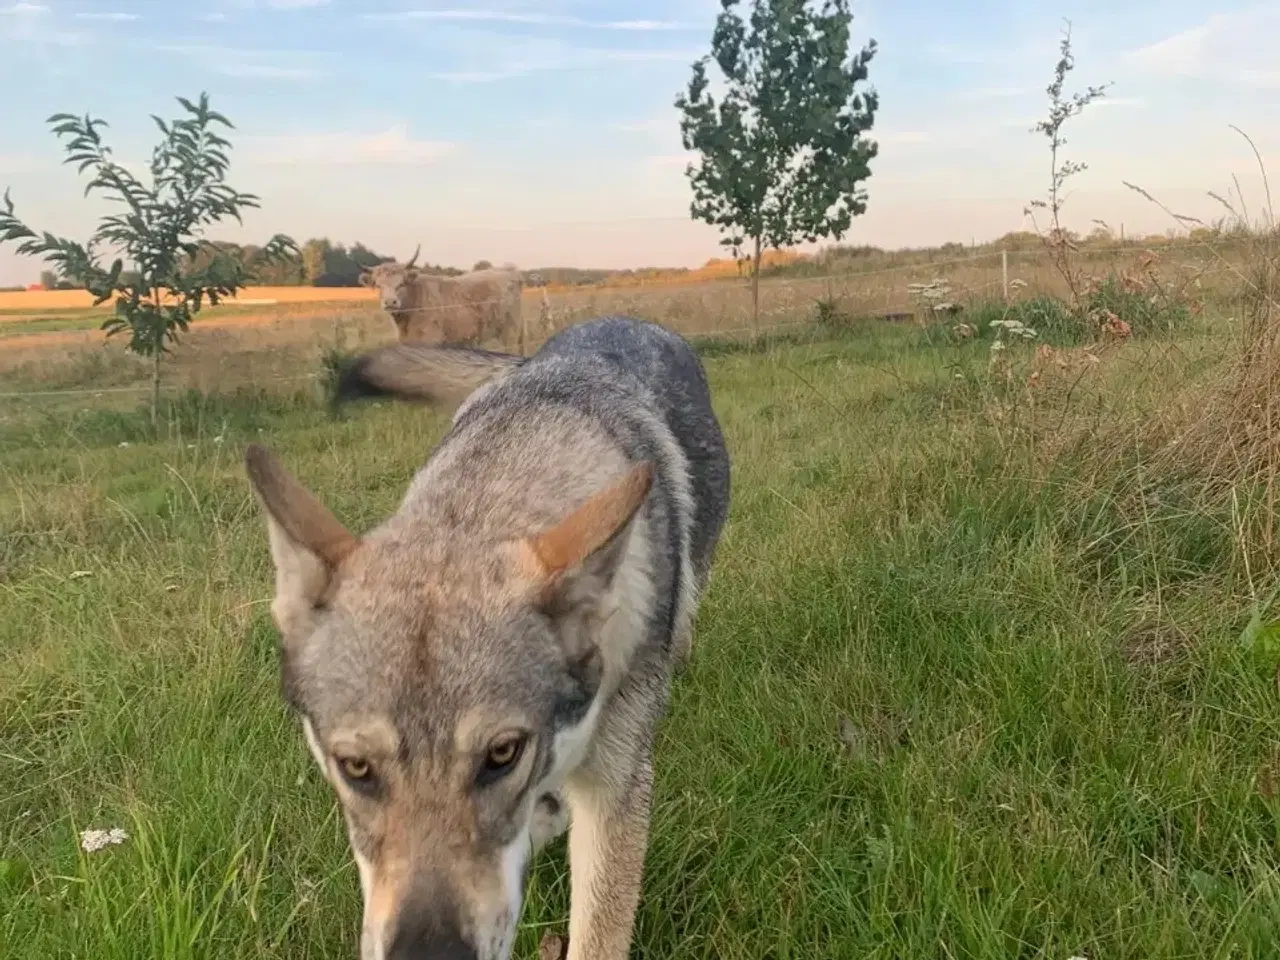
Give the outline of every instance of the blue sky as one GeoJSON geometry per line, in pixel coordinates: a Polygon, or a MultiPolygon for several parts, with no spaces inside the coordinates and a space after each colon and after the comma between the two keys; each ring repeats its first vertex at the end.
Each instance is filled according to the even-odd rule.
{"type": "MultiPolygon", "coordinates": [[[[190,0],[0,0],[0,187],[10,186],[20,214],[39,228],[85,236],[101,208],[85,201],[44,122],[55,111],[90,112],[111,122],[110,136],[123,160],[143,160],[153,139],[148,114],[174,115],[174,96],[210,91],[214,105],[236,121],[233,186],[261,194],[264,208],[224,237],[261,240],[274,231],[365,243],[403,259],[420,241],[425,259],[467,266],[481,258],[533,266],[557,263],[603,266],[696,264],[717,253],[715,232],[687,218],[688,194],[673,98],[687,80],[690,63],[707,49],[718,0],[190,0]]],[[[1228,191],[1236,174],[1252,204],[1261,202],[1261,186],[1247,146],[1227,125],[1241,125],[1273,159],[1279,146],[1280,71],[1272,49],[1280,30],[1280,0],[1236,6],[1177,0],[1064,0],[1055,6],[1008,0],[855,0],[855,39],[881,45],[870,72],[883,101],[873,135],[882,145],[869,182],[870,207],[847,240],[894,246],[989,238],[1024,225],[1023,208],[1045,185],[1048,154],[1028,129],[1043,109],[1063,16],[1073,20],[1078,63],[1074,84],[1115,82],[1107,103],[1091,110],[1068,131],[1068,155],[1091,165],[1074,183],[1067,219],[1085,229],[1095,217],[1132,230],[1164,230],[1170,218],[1121,186],[1124,179],[1143,184],[1179,211],[1211,218],[1217,211],[1206,190],[1228,191]]],[[[40,267],[0,247],[0,284],[31,280],[40,267]]]]}

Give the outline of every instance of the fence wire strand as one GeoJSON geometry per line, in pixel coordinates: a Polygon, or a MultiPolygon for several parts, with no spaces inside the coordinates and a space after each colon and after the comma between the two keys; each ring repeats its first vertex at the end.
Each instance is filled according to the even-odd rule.
{"type": "MultiPolygon", "coordinates": [[[[1011,258],[1028,255],[1043,256],[1043,250],[995,250],[958,257],[902,264],[864,271],[842,271],[811,276],[761,278],[760,287],[762,298],[772,291],[806,287],[819,283],[839,284],[843,292],[867,279],[899,274],[929,274],[944,268],[1001,259],[1003,252],[1011,258]]],[[[548,317],[571,316],[575,308],[569,300],[600,297],[621,297],[639,295],[644,298],[676,295],[702,285],[749,291],[750,275],[696,281],[575,288],[549,293],[545,287],[522,287],[523,291],[542,291],[539,319],[544,325],[548,317]]],[[[152,389],[150,384],[118,387],[0,392],[0,400],[32,400],[42,398],[93,397],[111,394],[145,393],[152,389]]],[[[688,336],[727,337],[749,333],[767,334],[796,327],[813,325],[809,319],[756,327],[717,328],[688,336]]],[[[397,313],[430,312],[509,303],[510,297],[471,301],[461,304],[431,304],[408,308],[397,313]]],[[[1118,253],[1139,254],[1148,251],[1159,252],[1159,245],[1135,243],[1101,248],[1081,248],[1078,254],[1088,256],[1118,253]]],[[[1013,277],[1003,277],[974,285],[964,285],[951,291],[952,298],[961,299],[1003,284],[1013,277]]],[[[536,350],[560,330],[553,328],[547,336],[526,341],[526,349],[536,350]]],[[[319,374],[273,379],[269,382],[280,383],[315,381],[319,374]]],[[[230,389],[261,385],[261,380],[232,385],[230,389]]],[[[299,303],[295,306],[321,305],[327,301],[316,301],[312,304],[299,303]]],[[[1235,237],[1214,242],[1229,245],[1235,237]]],[[[955,282],[944,277],[934,277],[949,283],[955,282]]],[[[4,339],[0,337],[0,352],[4,349],[4,339]]],[[[521,306],[522,315],[529,308],[521,306]]]]}

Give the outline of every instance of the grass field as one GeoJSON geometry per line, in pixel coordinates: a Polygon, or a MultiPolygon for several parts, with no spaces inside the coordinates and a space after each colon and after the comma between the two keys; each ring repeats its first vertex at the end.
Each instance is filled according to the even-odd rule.
{"type": "MultiPolygon", "coordinates": [[[[910,326],[854,322],[834,331],[803,326],[754,347],[714,340],[701,345],[734,461],[734,503],[686,673],[678,682],[660,743],[654,825],[634,956],[745,960],[801,958],[1216,958],[1272,958],[1280,931],[1280,720],[1273,653],[1237,640],[1255,612],[1253,637],[1268,635],[1270,574],[1243,541],[1265,493],[1244,483],[1202,499],[1145,428],[1166,422],[1176,444],[1188,411],[1203,407],[1231,357],[1240,324],[1224,307],[1187,324],[1175,337],[1135,338],[1078,367],[1079,349],[1041,367],[1031,345],[1010,347],[1012,378],[991,373],[989,344],[910,326]]],[[[265,528],[240,466],[245,443],[261,438],[354,529],[367,528],[392,510],[445,423],[422,410],[371,404],[331,422],[306,376],[334,328],[326,317],[195,335],[173,362],[172,383],[212,390],[173,396],[158,435],[114,386],[133,382],[127,357],[50,345],[10,368],[14,383],[104,390],[102,396],[11,403],[0,411],[0,940],[5,958],[347,958],[355,955],[360,893],[336,809],[279,697],[265,528]],[[126,842],[91,854],[77,850],[79,830],[113,827],[128,831],[126,842]]],[[[541,931],[563,928],[568,909],[562,843],[536,865],[518,956],[532,957],[541,931]]],[[[369,317],[351,321],[347,347],[388,335],[369,317]]]]}
{"type": "MultiPolygon", "coordinates": [[[[301,369],[314,370],[324,349],[389,341],[394,327],[368,290],[367,289],[247,288],[240,301],[202,311],[166,371],[170,387],[222,391],[262,384],[301,369]]],[[[838,262],[798,261],[781,264],[791,271],[761,280],[760,325],[764,331],[810,322],[825,307],[830,315],[860,318],[920,312],[920,299],[912,294],[912,285],[943,281],[951,301],[968,304],[1000,296],[1007,280],[1013,297],[1062,296],[1068,292],[1062,276],[1040,249],[1000,250],[985,247],[976,251],[913,251],[838,262]]],[[[102,387],[143,389],[149,377],[148,365],[125,356],[119,342],[103,350],[102,309],[92,311],[73,298],[87,296],[75,291],[0,293],[0,393],[102,387]],[[47,305],[42,298],[72,298],[61,307],[47,305]]],[[[698,335],[741,336],[750,327],[751,291],[748,281],[723,277],[695,282],[688,275],[679,282],[634,283],[551,290],[526,289],[522,308],[529,342],[535,345],[556,329],[611,310],[634,313],[698,335]]],[[[1089,274],[1136,277],[1151,294],[1192,304],[1216,314],[1230,313],[1248,253],[1247,238],[1211,244],[1187,241],[1150,247],[1088,248],[1078,256],[1089,274]]]]}

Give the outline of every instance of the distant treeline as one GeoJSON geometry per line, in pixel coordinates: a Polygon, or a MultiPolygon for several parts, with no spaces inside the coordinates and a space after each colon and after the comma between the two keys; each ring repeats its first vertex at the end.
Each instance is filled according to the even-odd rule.
{"type": "MultiPolygon", "coordinates": [[[[380,254],[362,243],[356,242],[349,247],[325,238],[307,240],[300,248],[300,256],[254,266],[261,249],[257,245],[226,242],[211,242],[197,257],[196,266],[206,266],[213,257],[231,257],[252,268],[256,283],[269,286],[353,287],[360,285],[360,276],[363,271],[396,258],[380,254]]],[[[588,286],[623,277],[640,279],[688,271],[652,268],[620,270],[582,269],[568,267],[550,267],[521,271],[526,285],[588,286]]],[[[76,289],[83,285],[73,278],[60,279],[50,270],[40,274],[40,283],[47,289],[76,289]]],[[[468,271],[456,267],[419,262],[418,268],[429,275],[456,276],[468,271]]],[[[493,264],[484,259],[471,266],[472,270],[489,268],[493,264]]]]}
{"type": "MultiPolygon", "coordinates": [[[[358,241],[349,247],[321,238],[308,240],[300,247],[300,255],[273,262],[257,263],[261,248],[255,245],[218,242],[209,243],[196,258],[196,267],[206,266],[214,257],[230,257],[250,268],[257,284],[271,286],[351,287],[360,285],[360,275],[365,270],[395,258],[377,253],[358,241]]],[[[51,270],[40,274],[40,283],[47,289],[74,289],[83,285],[74,278],[59,279],[51,270]]],[[[459,268],[420,263],[419,268],[429,274],[454,276],[466,272],[459,268]]]]}
{"type": "MultiPolygon", "coordinates": [[[[947,243],[933,248],[887,250],[872,246],[830,245],[814,254],[764,266],[761,274],[769,276],[820,274],[858,269],[855,264],[895,265],[997,250],[1030,251],[1043,249],[1045,240],[1030,231],[1018,231],[984,244],[947,243]]],[[[358,287],[362,270],[393,260],[358,242],[348,247],[321,237],[302,244],[300,257],[257,266],[255,274],[257,284],[277,286],[358,287]]],[[[689,274],[700,274],[714,265],[710,264],[698,271],[685,268],[642,268],[617,270],[547,267],[522,270],[522,277],[527,287],[548,285],[556,287],[592,286],[604,283],[662,281],[689,274]]],[[[1219,227],[1197,228],[1188,235],[1118,236],[1101,226],[1084,236],[1068,232],[1067,238],[1084,254],[1097,247],[1126,246],[1135,247],[1229,240],[1250,234],[1247,230],[1219,227]]],[[[215,255],[235,257],[247,266],[254,262],[260,247],[221,242],[212,244],[201,256],[202,261],[215,255]]],[[[81,285],[44,271],[39,280],[46,289],[75,289],[81,285]]],[[[419,268],[430,275],[457,276],[467,271],[456,267],[419,263],[419,268]]],[[[472,270],[493,266],[488,260],[473,264],[472,270]]]]}

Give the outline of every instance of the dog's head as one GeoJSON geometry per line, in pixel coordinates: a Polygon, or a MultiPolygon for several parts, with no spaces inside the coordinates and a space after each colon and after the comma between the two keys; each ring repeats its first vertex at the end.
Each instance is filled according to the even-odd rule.
{"type": "Polygon", "coordinates": [[[455,542],[447,536],[385,526],[360,539],[350,533],[264,449],[253,444],[245,456],[252,487],[265,508],[277,585],[271,613],[281,634],[284,695],[298,712],[311,750],[341,802],[365,898],[360,952],[365,960],[424,958],[507,960],[519,916],[536,805],[582,757],[595,723],[604,660],[595,640],[611,611],[613,574],[627,553],[631,522],[651,487],[652,465],[643,463],[547,529],[488,542],[455,542]]]}

